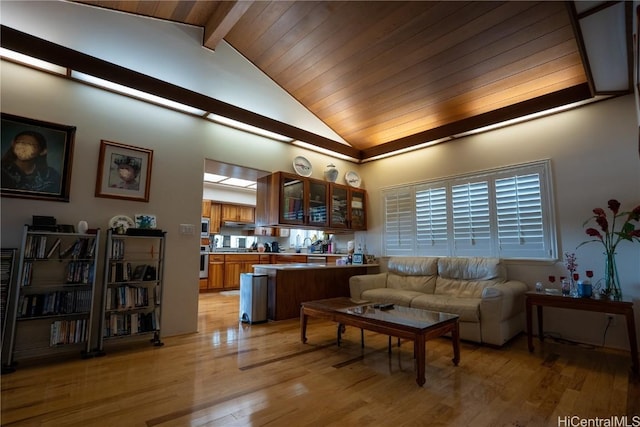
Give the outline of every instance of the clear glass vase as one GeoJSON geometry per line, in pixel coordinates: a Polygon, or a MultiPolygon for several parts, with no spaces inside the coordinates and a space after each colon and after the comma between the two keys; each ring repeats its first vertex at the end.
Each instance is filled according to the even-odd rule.
{"type": "Polygon", "coordinates": [[[604,286],[603,293],[610,298],[618,300],[622,297],[621,289],[618,274],[616,263],[615,252],[605,252],[605,260],[606,262],[605,267],[604,286]]]}

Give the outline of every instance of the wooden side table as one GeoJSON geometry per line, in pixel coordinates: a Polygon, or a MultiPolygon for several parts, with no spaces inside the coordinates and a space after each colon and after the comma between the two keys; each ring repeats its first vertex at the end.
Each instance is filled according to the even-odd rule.
{"type": "Polygon", "coordinates": [[[623,315],[626,319],[626,323],[631,354],[631,358],[632,364],[631,369],[634,375],[640,375],[640,366],[634,317],[633,306],[633,302],[629,300],[602,300],[590,298],[577,298],[530,291],[526,293],[526,319],[527,325],[528,347],[529,351],[533,353],[534,347],[532,337],[532,307],[537,305],[538,331],[538,336],[541,342],[544,340],[543,326],[543,307],[552,307],[623,315]]]}

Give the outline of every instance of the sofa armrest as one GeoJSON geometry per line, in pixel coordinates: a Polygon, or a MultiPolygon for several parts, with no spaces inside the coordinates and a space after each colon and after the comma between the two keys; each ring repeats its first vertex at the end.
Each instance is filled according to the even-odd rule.
{"type": "Polygon", "coordinates": [[[387,272],[364,275],[357,275],[350,277],[349,282],[350,294],[352,299],[361,300],[361,296],[364,291],[369,289],[386,288],[387,278],[387,272]]]}
{"type": "Polygon", "coordinates": [[[503,321],[523,312],[525,308],[525,293],[528,289],[527,285],[519,281],[512,280],[493,285],[485,288],[482,293],[482,297],[480,307],[482,321],[488,320],[503,321]]]}

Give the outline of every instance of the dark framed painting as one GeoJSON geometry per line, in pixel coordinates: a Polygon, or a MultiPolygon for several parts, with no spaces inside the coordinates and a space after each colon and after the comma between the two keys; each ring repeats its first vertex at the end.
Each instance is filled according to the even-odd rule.
{"type": "Polygon", "coordinates": [[[1,185],[0,196],[5,197],[10,197],[69,202],[69,196],[73,156],[73,150],[76,127],[27,118],[1,112],[1,185]]]}
{"type": "Polygon", "coordinates": [[[153,150],[133,146],[120,143],[102,140],[101,144],[95,193],[95,197],[103,197],[148,202],[149,198],[153,155],[153,150]]]}

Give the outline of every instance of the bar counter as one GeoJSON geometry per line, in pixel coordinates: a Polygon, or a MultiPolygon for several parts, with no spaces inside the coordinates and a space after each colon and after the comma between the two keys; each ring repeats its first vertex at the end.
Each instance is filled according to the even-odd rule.
{"type": "Polygon", "coordinates": [[[345,265],[305,263],[295,263],[291,264],[253,264],[254,274],[263,274],[268,276],[267,299],[267,316],[269,320],[282,320],[300,317],[300,303],[310,301],[341,296],[349,298],[349,277],[356,275],[379,273],[379,264],[345,265]]]}

